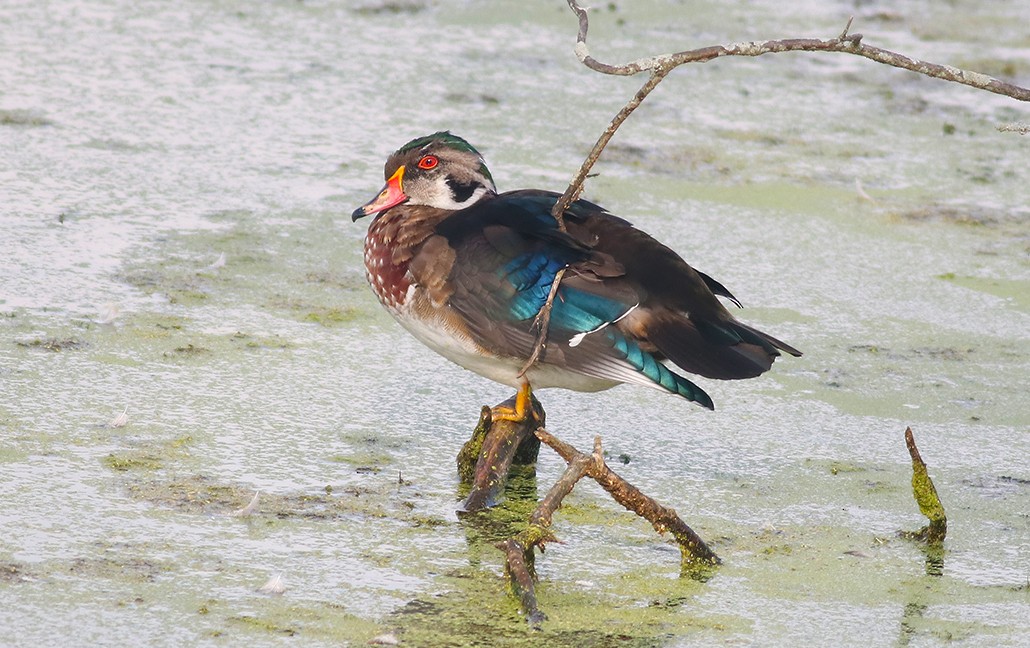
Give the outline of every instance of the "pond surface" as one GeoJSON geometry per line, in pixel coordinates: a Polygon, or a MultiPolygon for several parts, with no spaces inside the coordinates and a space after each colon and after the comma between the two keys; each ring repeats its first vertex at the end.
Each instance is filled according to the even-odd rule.
{"type": "MultiPolygon", "coordinates": [[[[555,518],[556,543],[538,561],[540,606],[551,617],[541,634],[529,632],[507,594],[495,541],[521,528],[533,502],[563,471],[562,460],[544,451],[537,472],[495,512],[460,522],[454,458],[476,422],[480,406],[505,400],[508,390],[446,363],[406,335],[375,302],[360,268],[364,227],[348,216],[379,189],[385,156],[412,137],[447,128],[479,146],[501,188],[563,188],[609,119],[644,81],[590,73],[573,56],[576,21],[563,2],[89,2],[39,3],[13,0],[0,19],[0,440],[0,645],[273,645],[300,639],[309,646],[361,645],[383,634],[413,646],[938,645],[1030,645],[1030,138],[995,128],[1030,118],[1026,104],[842,55],[793,54],[722,60],[674,72],[620,131],[587,186],[586,196],[654,234],[731,289],[747,306],[740,317],[804,350],[758,380],[704,384],[718,406],[712,413],[654,391],[624,386],[598,395],[542,390],[550,431],[584,449],[600,434],[620,474],[680,513],[725,563],[706,583],[680,578],[676,547],[589,483],[581,483],[555,518]],[[925,525],[911,494],[905,426],[911,426],[950,517],[942,553],[897,536],[925,525]],[[278,575],[281,594],[260,590],[278,575]],[[258,493],[252,514],[236,515],[258,493]]],[[[691,3],[640,0],[600,5],[592,15],[590,47],[605,62],[740,40],[838,35],[850,14],[868,43],[1030,85],[1030,4],[999,1],[887,2],[691,3]]]]}

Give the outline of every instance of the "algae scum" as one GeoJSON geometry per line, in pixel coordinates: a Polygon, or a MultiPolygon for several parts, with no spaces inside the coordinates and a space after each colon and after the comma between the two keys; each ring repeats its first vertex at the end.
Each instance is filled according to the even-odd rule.
{"type": "MultiPolygon", "coordinates": [[[[561,188],[615,111],[643,82],[588,73],[571,53],[575,24],[561,2],[550,12],[511,1],[486,5],[265,3],[243,7],[84,2],[47,6],[15,1],[0,18],[12,64],[0,68],[0,565],[0,645],[364,644],[374,638],[414,646],[886,645],[1024,645],[1030,642],[1030,186],[1026,138],[994,127],[1028,117],[1018,102],[886,70],[855,57],[795,56],[717,62],[671,75],[617,136],[585,194],[663,240],[743,299],[742,318],[805,351],[756,381],[705,384],[718,408],[708,413],[656,392],[626,387],[591,395],[541,390],[551,432],[583,449],[600,433],[614,470],[681,515],[725,561],[706,583],[680,577],[678,549],[591,483],[581,483],[555,517],[556,543],[537,561],[539,605],[551,619],[531,633],[508,595],[496,541],[515,533],[565,466],[545,448],[536,475],[518,475],[499,509],[459,520],[454,512],[462,497],[453,461],[483,406],[508,398],[507,390],[445,363],[401,331],[374,301],[360,266],[364,226],[348,216],[380,187],[383,159],[409,138],[449,127],[482,149],[501,188],[561,188]],[[912,494],[912,467],[902,434],[910,425],[948,515],[948,539],[936,548],[898,536],[926,525],[912,494]],[[436,43],[416,60],[396,53],[410,43],[436,43]]],[[[792,35],[833,37],[854,7],[829,3],[676,6],[652,1],[607,5],[591,16],[594,55],[616,61],[711,42],[792,35]]],[[[1030,83],[1026,3],[959,2],[906,13],[870,4],[855,19],[869,43],[1030,83]]]]}

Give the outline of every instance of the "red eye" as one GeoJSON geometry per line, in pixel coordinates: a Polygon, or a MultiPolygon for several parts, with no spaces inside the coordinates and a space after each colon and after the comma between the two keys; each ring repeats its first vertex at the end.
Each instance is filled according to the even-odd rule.
{"type": "Polygon", "coordinates": [[[438,165],[439,161],[437,157],[433,155],[426,155],[421,158],[418,163],[418,167],[425,170],[429,170],[434,168],[438,165]]]}

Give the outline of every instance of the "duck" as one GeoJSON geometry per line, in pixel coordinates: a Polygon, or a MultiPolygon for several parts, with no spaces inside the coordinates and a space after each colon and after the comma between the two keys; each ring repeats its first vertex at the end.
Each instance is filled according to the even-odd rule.
{"type": "Polygon", "coordinates": [[[801,357],[799,350],[735,318],[721,300],[740,306],[739,300],[721,283],[689,265],[680,255],[628,221],[583,198],[570,203],[559,223],[551,213],[561,194],[529,188],[499,193],[483,156],[468,141],[445,130],[411,140],[386,159],[383,190],[352,213],[352,221],[371,216],[363,247],[365,275],[380,304],[415,338],[445,358],[481,376],[516,389],[515,404],[494,417],[523,421],[532,413],[533,390],[552,387],[593,393],[625,383],[659,389],[714,411],[712,397],[683,373],[708,379],[729,380],[753,378],[765,373],[782,353],[801,357]],[[539,343],[540,315],[553,291],[545,337],[539,343]]]}

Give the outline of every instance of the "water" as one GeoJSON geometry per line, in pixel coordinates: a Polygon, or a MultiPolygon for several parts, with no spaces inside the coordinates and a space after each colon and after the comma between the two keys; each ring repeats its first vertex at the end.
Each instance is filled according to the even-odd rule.
{"type": "MultiPolygon", "coordinates": [[[[557,544],[539,560],[541,606],[551,617],[542,636],[528,634],[505,590],[492,538],[518,527],[528,508],[517,501],[475,523],[457,521],[454,460],[482,405],[506,399],[506,390],[444,363],[404,334],[375,303],[360,271],[362,230],[347,214],[378,190],[385,155],[412,137],[448,127],[482,149],[501,188],[563,188],[608,120],[643,81],[589,73],[571,55],[575,22],[562,3],[234,3],[8,3],[0,19],[0,259],[0,645],[276,644],[293,635],[312,645],[358,645],[389,632],[411,645],[554,645],[907,644],[1026,645],[1030,640],[1030,405],[1027,139],[994,127],[1030,117],[1020,103],[841,55],[783,55],[720,61],[674,72],[618,133],[586,195],[656,235],[731,289],[748,306],[740,316],[806,351],[756,381],[705,384],[719,408],[712,414],[654,392],[626,387],[595,395],[542,391],[550,430],[583,448],[600,433],[621,474],[678,512],[718,551],[725,563],[707,584],[679,579],[675,548],[588,483],[581,484],[556,518],[557,544]],[[911,424],[950,517],[943,561],[895,534],[924,524],[911,496],[903,430],[911,424]],[[288,589],[280,597],[257,591],[278,573],[288,589]],[[259,490],[258,513],[234,517],[259,490]],[[108,426],[124,409],[128,425],[108,426]]],[[[850,14],[869,43],[1030,84],[1029,14],[1018,2],[887,4],[671,3],[651,0],[595,10],[589,41],[596,57],[610,61],[732,40],[838,34],[850,14]]],[[[536,484],[542,492],[560,473],[562,462],[544,452],[536,484]]]]}

